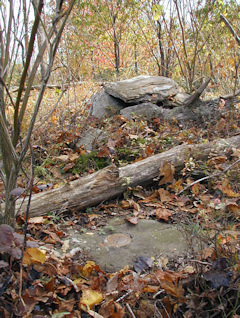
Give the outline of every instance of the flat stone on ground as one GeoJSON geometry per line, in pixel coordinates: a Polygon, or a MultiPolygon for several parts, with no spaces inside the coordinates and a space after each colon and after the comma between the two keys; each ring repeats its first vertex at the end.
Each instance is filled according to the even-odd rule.
{"type": "Polygon", "coordinates": [[[138,225],[133,225],[121,218],[113,218],[109,222],[100,232],[96,231],[87,231],[87,233],[80,233],[73,229],[69,230],[67,240],[68,238],[71,250],[78,247],[87,252],[90,256],[104,271],[111,272],[115,272],[121,269],[127,265],[132,266],[139,256],[156,257],[160,257],[165,256],[171,258],[183,255],[186,248],[186,243],[182,234],[175,225],[162,223],[154,220],[140,219],[138,225]],[[126,244],[119,244],[119,246],[107,243],[110,235],[117,233],[126,235],[125,236],[131,238],[126,240],[126,244]]]}

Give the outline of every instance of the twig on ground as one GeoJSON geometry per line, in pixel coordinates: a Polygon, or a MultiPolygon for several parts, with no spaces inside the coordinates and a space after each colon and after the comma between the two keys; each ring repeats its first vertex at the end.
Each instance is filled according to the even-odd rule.
{"type": "Polygon", "coordinates": [[[202,265],[212,265],[212,264],[208,262],[205,262],[198,260],[193,259],[195,260],[190,260],[190,262],[198,263],[202,265]]]}
{"type": "Polygon", "coordinates": [[[116,300],[116,302],[120,302],[121,301],[125,298],[134,291],[132,290],[131,288],[128,292],[116,300]]]}
{"type": "Polygon", "coordinates": [[[129,304],[127,303],[126,302],[126,306],[129,312],[133,318],[137,318],[136,317],[133,312],[129,304]]]}
{"type": "Polygon", "coordinates": [[[218,173],[210,175],[206,177],[204,177],[195,181],[188,185],[177,194],[179,195],[183,193],[183,192],[195,184],[196,184],[202,181],[219,176],[223,174],[227,171],[233,166],[237,164],[239,161],[240,163],[240,159],[238,159],[238,160],[234,162],[234,163],[230,165],[222,171],[218,173]]]}

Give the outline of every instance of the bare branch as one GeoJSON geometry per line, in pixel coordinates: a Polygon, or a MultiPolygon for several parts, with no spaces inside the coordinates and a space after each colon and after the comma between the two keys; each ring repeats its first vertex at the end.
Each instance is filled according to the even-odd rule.
{"type": "Polygon", "coordinates": [[[223,21],[227,27],[230,31],[231,33],[234,37],[238,44],[239,46],[240,44],[240,39],[230,23],[221,13],[220,16],[220,21],[223,21]]]}
{"type": "Polygon", "coordinates": [[[19,109],[20,101],[22,94],[28,70],[33,52],[34,43],[36,38],[37,30],[39,25],[40,17],[43,6],[43,0],[39,1],[38,9],[34,22],[32,30],[28,48],[27,53],[26,64],[25,62],[23,73],[22,71],[22,76],[20,81],[18,94],[17,97],[15,106],[14,119],[14,129],[13,142],[14,148],[17,144],[20,132],[19,113],[19,109]]]}
{"type": "Polygon", "coordinates": [[[2,78],[1,76],[0,79],[0,83],[4,86],[9,97],[13,107],[15,108],[15,105],[10,93],[6,84],[2,78]]]}
{"type": "MultiPolygon", "coordinates": [[[[6,43],[5,51],[3,65],[3,74],[7,75],[6,74],[5,68],[6,69],[9,62],[9,53],[10,41],[11,39],[10,34],[12,26],[13,16],[13,4],[12,0],[10,0],[9,3],[10,4],[9,11],[9,20],[7,33],[6,38],[7,42],[6,43]]],[[[2,77],[5,78],[5,76],[2,77]]]]}
{"type": "Polygon", "coordinates": [[[48,68],[45,76],[43,80],[42,86],[40,91],[30,123],[24,145],[19,158],[19,162],[21,162],[25,155],[27,151],[32,132],[40,106],[47,83],[50,76],[51,71],[56,52],[58,45],[60,41],[63,30],[69,16],[73,7],[75,0],[71,0],[66,14],[62,23],[53,42],[51,50],[51,54],[48,68]]]}

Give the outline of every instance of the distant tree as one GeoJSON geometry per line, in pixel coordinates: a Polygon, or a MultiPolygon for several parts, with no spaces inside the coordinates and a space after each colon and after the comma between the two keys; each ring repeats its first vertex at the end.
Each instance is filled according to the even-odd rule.
{"type": "MultiPolygon", "coordinates": [[[[81,45],[79,48],[83,55],[84,50],[88,52],[87,57],[92,67],[93,76],[95,77],[99,75],[104,77],[104,72],[110,71],[108,72],[114,71],[117,76],[120,74],[120,70],[124,62],[121,60],[123,56],[121,49],[127,44],[122,41],[126,39],[125,34],[129,28],[131,16],[131,10],[134,6],[135,0],[126,0],[122,1],[118,0],[106,0],[102,1],[98,0],[88,0],[86,1],[77,1],[72,20],[75,32],[75,37],[79,39],[81,38],[81,45]],[[79,16],[79,11],[82,14],[79,16]]],[[[75,40],[74,44],[77,46],[79,41],[75,40]]]]}

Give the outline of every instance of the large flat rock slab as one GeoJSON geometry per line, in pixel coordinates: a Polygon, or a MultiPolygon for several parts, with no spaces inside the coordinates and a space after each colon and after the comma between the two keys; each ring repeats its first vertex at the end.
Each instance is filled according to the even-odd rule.
{"type": "Polygon", "coordinates": [[[86,233],[78,233],[80,232],[73,229],[68,231],[69,248],[68,252],[72,249],[80,247],[84,251],[104,270],[108,272],[115,272],[127,265],[132,266],[139,256],[154,257],[159,258],[157,257],[165,256],[171,258],[183,255],[186,249],[186,243],[182,234],[175,225],[162,223],[154,220],[140,219],[138,225],[133,225],[122,218],[114,218],[109,221],[108,224],[99,231],[89,231],[86,233]],[[119,239],[119,243],[115,241],[119,239]],[[113,234],[120,234],[119,236],[113,234]]]}
{"type": "Polygon", "coordinates": [[[136,104],[140,103],[147,102],[157,103],[162,102],[170,97],[175,96],[179,92],[177,83],[170,78],[165,77],[161,76],[152,76],[142,75],[129,79],[112,83],[108,83],[104,85],[105,90],[109,95],[113,96],[122,100],[126,103],[136,104]]]}

